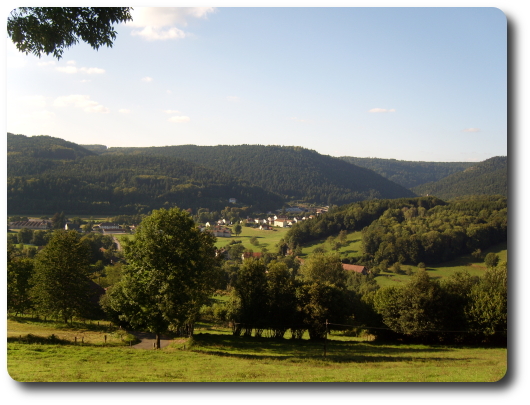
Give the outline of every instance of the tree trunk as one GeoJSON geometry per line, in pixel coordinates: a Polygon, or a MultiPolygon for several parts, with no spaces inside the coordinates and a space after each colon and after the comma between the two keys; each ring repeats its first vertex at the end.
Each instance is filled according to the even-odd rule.
{"type": "Polygon", "coordinates": [[[157,333],[156,336],[156,349],[160,349],[160,334],[157,333]]]}

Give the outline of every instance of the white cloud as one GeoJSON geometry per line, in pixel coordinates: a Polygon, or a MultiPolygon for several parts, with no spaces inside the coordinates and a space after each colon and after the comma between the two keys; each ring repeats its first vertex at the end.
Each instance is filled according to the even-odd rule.
{"type": "Polygon", "coordinates": [[[212,7],[146,7],[142,8],[136,8],[131,12],[133,20],[125,24],[141,30],[133,30],[131,34],[136,36],[140,36],[148,40],[156,40],[179,39],[184,38],[189,35],[175,26],[177,25],[186,26],[188,18],[206,18],[208,14],[217,11],[212,7]]]}
{"type": "Polygon", "coordinates": [[[147,82],[151,82],[154,80],[150,77],[145,77],[141,79],[142,81],[147,82]]]}
{"type": "Polygon", "coordinates": [[[227,96],[227,101],[232,102],[239,102],[241,100],[240,97],[236,96],[227,96]]]}
{"type": "Polygon", "coordinates": [[[90,100],[90,96],[86,95],[71,95],[59,97],[54,101],[53,105],[56,107],[63,107],[72,106],[76,108],[79,108],[88,113],[109,113],[109,109],[95,101],[90,100]]]}
{"type": "Polygon", "coordinates": [[[381,113],[394,112],[397,110],[393,109],[388,109],[378,108],[375,108],[371,109],[367,112],[374,113],[381,113]]]}
{"type": "Polygon", "coordinates": [[[57,71],[69,74],[74,74],[78,72],[78,69],[74,66],[67,66],[65,67],[57,67],[56,69],[57,71]]]}
{"type": "Polygon", "coordinates": [[[80,69],[81,72],[89,74],[101,74],[105,73],[105,71],[104,69],[96,68],[84,68],[84,67],[80,69]]]}
{"type": "Polygon", "coordinates": [[[156,40],[179,39],[185,38],[187,36],[185,32],[175,27],[167,28],[167,29],[148,26],[141,30],[135,30],[130,35],[143,37],[144,39],[153,41],[156,40]]]}
{"type": "Polygon", "coordinates": [[[37,66],[51,66],[55,65],[55,61],[39,61],[37,64],[37,66]]]}
{"type": "Polygon", "coordinates": [[[120,109],[119,112],[123,114],[130,114],[131,111],[128,109],[120,109]]]}
{"type": "Polygon", "coordinates": [[[55,118],[55,113],[45,110],[41,110],[43,111],[38,111],[31,114],[31,118],[43,121],[46,121],[51,120],[55,118]]]}
{"type": "Polygon", "coordinates": [[[177,110],[164,110],[163,112],[167,114],[180,114],[181,112],[177,110]]]}
{"type": "Polygon", "coordinates": [[[105,70],[100,68],[94,68],[96,67],[88,68],[84,67],[78,68],[75,66],[75,61],[68,61],[67,64],[68,66],[57,67],[56,70],[64,73],[71,74],[75,74],[81,72],[81,73],[90,74],[101,74],[105,73],[105,70]]]}
{"type": "Polygon", "coordinates": [[[480,129],[478,128],[468,128],[463,130],[465,132],[480,132],[480,129]]]}
{"type": "Polygon", "coordinates": [[[190,120],[191,119],[187,116],[175,116],[168,119],[169,122],[182,123],[189,122],[190,120]]]}

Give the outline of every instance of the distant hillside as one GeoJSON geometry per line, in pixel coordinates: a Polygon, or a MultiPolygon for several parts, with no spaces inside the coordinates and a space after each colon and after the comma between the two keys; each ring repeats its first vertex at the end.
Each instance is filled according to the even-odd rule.
{"type": "Polygon", "coordinates": [[[341,159],[353,164],[372,170],[386,178],[409,189],[430,182],[435,182],[454,173],[463,171],[472,166],[476,165],[476,163],[466,162],[437,162],[407,161],[392,159],[368,158],[363,158],[343,156],[341,159]]]}
{"type": "Polygon", "coordinates": [[[92,156],[96,154],[77,144],[60,139],[45,135],[28,137],[24,135],[15,135],[11,133],[7,133],[7,149],[8,157],[13,157],[17,156],[27,158],[43,158],[55,160],[72,160],[87,156],[92,156]]]}
{"type": "Polygon", "coordinates": [[[414,197],[414,193],[402,186],[390,181],[370,170],[351,164],[340,159],[320,154],[314,151],[299,147],[248,145],[228,146],[224,145],[210,146],[181,145],[176,146],[141,148],[109,148],[103,155],[117,155],[121,154],[170,156],[183,159],[243,179],[272,193],[277,193],[287,200],[295,200],[325,204],[335,204],[339,205],[372,198],[391,198],[414,197]]]}
{"type": "Polygon", "coordinates": [[[420,195],[432,195],[446,200],[453,198],[470,195],[499,195],[508,196],[508,165],[506,156],[501,156],[488,159],[473,166],[468,168],[462,172],[453,174],[438,181],[429,183],[413,188],[413,191],[420,195]]]}
{"type": "MultiPolygon", "coordinates": [[[[86,150],[87,156],[72,160],[63,160],[29,156],[39,156],[39,146],[42,142],[43,137],[8,137],[8,149],[17,152],[8,155],[7,203],[9,212],[18,214],[47,213],[62,211],[79,214],[131,214],[164,207],[178,206],[183,208],[221,210],[229,205],[228,198],[236,198],[237,202],[261,211],[272,210],[282,206],[284,202],[281,197],[227,174],[209,169],[181,159],[161,156],[98,156],[86,150]],[[25,144],[24,148],[18,147],[21,138],[25,144]],[[30,143],[34,138],[35,144],[30,143]]],[[[61,145],[62,140],[44,136],[46,149],[50,145],[61,145]]],[[[72,146],[72,150],[81,152],[84,148],[72,146]]]]}
{"type": "Polygon", "coordinates": [[[89,150],[98,154],[102,153],[107,151],[107,146],[104,145],[94,144],[87,145],[83,144],[81,146],[88,150],[89,150]]]}

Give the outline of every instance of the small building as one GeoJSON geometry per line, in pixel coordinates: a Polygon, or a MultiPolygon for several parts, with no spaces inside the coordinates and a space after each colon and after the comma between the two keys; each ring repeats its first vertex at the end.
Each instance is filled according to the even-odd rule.
{"type": "Polygon", "coordinates": [[[350,271],[366,275],[369,273],[368,269],[364,266],[359,265],[343,264],[343,269],[346,271],[350,271]]]}
{"type": "Polygon", "coordinates": [[[274,226],[283,227],[287,227],[288,225],[288,219],[286,218],[276,218],[274,222],[274,226]]]}
{"type": "Polygon", "coordinates": [[[66,223],[65,226],[65,230],[67,231],[72,230],[76,230],[74,231],[80,232],[82,231],[80,226],[79,224],[71,223],[66,223]]]}
{"type": "Polygon", "coordinates": [[[228,228],[220,226],[217,226],[210,230],[214,236],[219,237],[231,237],[231,230],[228,228]]]}
{"type": "Polygon", "coordinates": [[[241,257],[243,261],[244,260],[252,257],[256,259],[257,259],[261,258],[262,254],[263,253],[257,252],[244,252],[241,257]]]}
{"type": "Polygon", "coordinates": [[[237,202],[236,198],[229,198],[229,203],[235,204],[237,202]]]}
{"type": "Polygon", "coordinates": [[[259,229],[262,230],[269,230],[272,228],[267,224],[263,224],[261,225],[260,225],[259,229]]]}
{"type": "Polygon", "coordinates": [[[51,222],[43,220],[39,220],[41,221],[18,221],[9,223],[9,228],[12,229],[24,229],[41,230],[47,230],[52,228],[51,223],[51,222]]]}

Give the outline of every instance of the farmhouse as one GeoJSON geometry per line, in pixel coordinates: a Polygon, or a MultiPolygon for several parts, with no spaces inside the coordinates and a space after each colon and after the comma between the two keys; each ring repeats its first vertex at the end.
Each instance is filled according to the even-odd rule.
{"type": "Polygon", "coordinates": [[[210,230],[214,236],[219,237],[231,237],[231,230],[228,228],[220,226],[217,226],[210,230]]]}
{"type": "Polygon", "coordinates": [[[9,227],[12,229],[23,229],[44,230],[51,229],[51,223],[48,221],[41,220],[39,221],[21,221],[13,222],[9,223],[9,227]]]}
{"type": "Polygon", "coordinates": [[[104,234],[123,233],[126,231],[120,227],[119,224],[107,222],[102,222],[104,223],[99,224],[99,228],[104,234]]]}
{"type": "Polygon", "coordinates": [[[287,227],[288,225],[288,219],[286,218],[278,218],[274,220],[274,226],[283,227],[287,227]]]}
{"type": "Polygon", "coordinates": [[[343,264],[343,269],[346,271],[350,271],[363,274],[363,275],[367,275],[369,273],[368,269],[364,266],[347,264],[343,264]]]}
{"type": "Polygon", "coordinates": [[[242,260],[244,260],[252,257],[256,259],[258,259],[263,255],[259,252],[246,252],[241,255],[242,260]]]}

